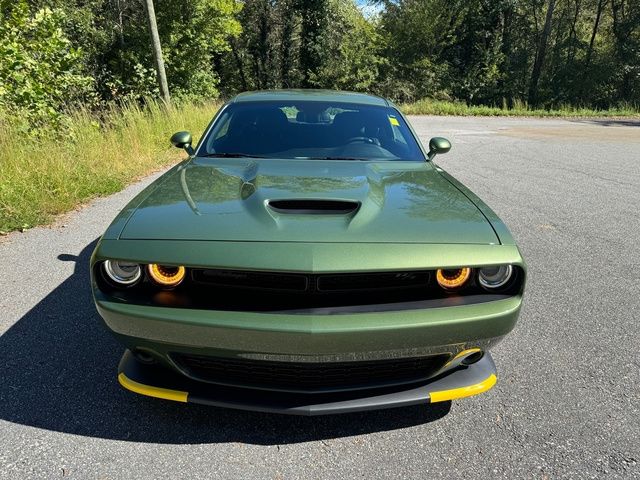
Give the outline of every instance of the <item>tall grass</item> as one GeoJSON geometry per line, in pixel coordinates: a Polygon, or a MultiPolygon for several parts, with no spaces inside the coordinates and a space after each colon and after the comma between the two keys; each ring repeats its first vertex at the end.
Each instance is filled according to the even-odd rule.
{"type": "Polygon", "coordinates": [[[166,108],[152,101],[143,109],[134,105],[105,111],[99,121],[87,111],[78,111],[71,115],[69,127],[64,136],[44,134],[36,138],[30,138],[10,125],[0,123],[0,233],[26,228],[50,221],[54,215],[67,211],[92,198],[113,193],[145,174],[179,160],[185,154],[169,145],[169,135],[178,130],[191,130],[195,141],[217,109],[215,104],[188,104],[166,108]]]}
{"type": "Polygon", "coordinates": [[[543,117],[640,117],[640,106],[624,105],[617,108],[602,110],[565,106],[554,109],[532,109],[523,103],[516,103],[512,108],[491,106],[471,105],[458,101],[445,101],[430,99],[423,99],[413,103],[401,104],[400,108],[406,115],[438,115],[461,116],[520,116],[543,117]]]}

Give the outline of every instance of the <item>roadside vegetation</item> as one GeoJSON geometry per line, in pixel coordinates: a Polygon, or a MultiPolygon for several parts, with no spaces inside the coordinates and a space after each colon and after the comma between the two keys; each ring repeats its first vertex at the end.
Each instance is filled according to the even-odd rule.
{"type": "Polygon", "coordinates": [[[485,105],[472,105],[459,101],[444,101],[432,99],[423,99],[416,102],[401,104],[400,109],[407,115],[469,116],[501,116],[582,118],[640,118],[640,108],[632,105],[622,105],[618,107],[605,109],[583,108],[567,105],[549,109],[531,108],[524,104],[516,104],[510,107],[506,104],[500,107],[485,105]]]}
{"type": "Polygon", "coordinates": [[[154,2],[171,102],[158,105],[159,92],[146,13],[140,1],[125,0],[0,0],[0,231],[11,231],[42,223],[92,197],[114,192],[144,173],[175,160],[181,153],[168,149],[167,138],[175,129],[201,130],[212,114],[215,102],[244,90],[284,88],[326,88],[369,92],[390,98],[410,114],[459,115],[507,115],[583,117],[640,116],[640,3],[636,0],[369,0],[170,0],[154,2]]]}
{"type": "Polygon", "coordinates": [[[172,132],[187,129],[199,134],[205,127],[219,105],[187,103],[167,108],[151,100],[143,109],[134,104],[102,113],[100,121],[88,111],[79,110],[69,116],[64,134],[46,132],[36,137],[30,137],[6,124],[0,124],[0,232],[24,229],[50,221],[54,215],[67,211],[92,198],[117,192],[140,176],[178,161],[186,154],[170,146],[169,137],[172,132]]]}

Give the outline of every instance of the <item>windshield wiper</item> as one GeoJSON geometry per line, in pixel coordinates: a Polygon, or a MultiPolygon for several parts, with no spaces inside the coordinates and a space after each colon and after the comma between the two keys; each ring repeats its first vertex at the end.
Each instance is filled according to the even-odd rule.
{"type": "Polygon", "coordinates": [[[312,157],[303,157],[308,159],[317,160],[347,160],[362,161],[366,161],[369,159],[357,157],[334,156],[320,156],[316,157],[314,156],[312,157]]]}
{"type": "Polygon", "coordinates": [[[200,157],[207,157],[228,158],[267,158],[262,156],[243,153],[229,152],[214,152],[198,155],[200,157]]]}

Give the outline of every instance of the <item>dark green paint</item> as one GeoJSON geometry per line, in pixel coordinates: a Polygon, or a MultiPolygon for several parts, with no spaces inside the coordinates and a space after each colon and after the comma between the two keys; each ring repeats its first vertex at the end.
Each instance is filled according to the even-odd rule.
{"type": "Polygon", "coordinates": [[[234,242],[212,241],[157,240],[151,241],[129,240],[111,240],[102,238],[95,251],[94,261],[111,258],[141,263],[155,263],[254,270],[273,270],[323,273],[332,272],[366,271],[421,270],[439,268],[451,268],[464,265],[472,267],[505,263],[524,266],[519,252],[516,246],[459,244],[393,244],[375,243],[269,242],[234,242]]]}
{"type": "Polygon", "coordinates": [[[197,158],[158,180],[147,197],[141,201],[120,233],[121,239],[184,240],[321,242],[441,243],[497,244],[499,240],[481,211],[463,194],[436,171],[433,164],[424,162],[375,162],[259,159],[203,159],[197,158]],[[357,212],[347,215],[306,215],[280,214],[267,207],[267,200],[305,198],[354,200],[362,204],[357,212]]]}
{"type": "Polygon", "coordinates": [[[190,132],[186,131],[180,131],[173,134],[170,140],[173,146],[185,149],[189,155],[193,155],[194,151],[192,147],[192,136],[190,132]]]}
{"type": "Polygon", "coordinates": [[[438,154],[443,154],[449,152],[451,148],[451,144],[446,138],[440,137],[432,137],[429,143],[428,159],[431,160],[438,154]]]}
{"type": "Polygon", "coordinates": [[[517,296],[504,300],[449,308],[346,315],[282,315],[246,312],[224,312],[128,305],[103,299],[100,294],[96,299],[99,311],[109,327],[133,348],[140,345],[138,339],[146,339],[145,346],[167,354],[174,345],[191,347],[191,351],[214,354],[222,352],[227,355],[243,351],[263,354],[297,356],[339,355],[347,353],[364,358],[376,353],[401,354],[412,350],[422,353],[455,352],[468,344],[489,347],[514,327],[521,305],[521,297],[517,296]]]}
{"type": "MultiPolygon", "coordinates": [[[[110,258],[136,262],[268,271],[327,272],[394,271],[493,265],[508,263],[526,268],[510,233],[494,212],[468,189],[432,162],[371,161],[367,162],[263,159],[211,159],[192,156],[163,175],[135,198],[120,212],[97,245],[91,263],[110,258]],[[358,211],[343,215],[311,215],[283,214],[268,209],[268,199],[346,199],[360,203],[358,211]]],[[[514,327],[522,302],[521,294],[502,300],[460,306],[390,312],[331,315],[229,312],[130,305],[100,292],[93,281],[96,304],[107,325],[128,348],[144,347],[168,364],[168,351],[185,351],[217,355],[280,355],[292,357],[318,358],[327,355],[343,359],[381,358],[445,352],[453,354],[468,347],[490,348],[514,327]]],[[[339,92],[273,91],[242,94],[231,101],[338,99],[343,102],[387,104],[383,98],[339,92]]],[[[443,153],[451,147],[446,139],[436,138],[429,143],[432,153],[443,153]]],[[[190,145],[186,132],[178,132],[171,141],[178,146],[190,145]]]]}

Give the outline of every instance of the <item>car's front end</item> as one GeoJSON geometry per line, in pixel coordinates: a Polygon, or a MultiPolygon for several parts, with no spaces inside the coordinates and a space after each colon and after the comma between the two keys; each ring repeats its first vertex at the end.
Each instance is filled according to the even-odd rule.
{"type": "MultiPolygon", "coordinates": [[[[299,147],[267,159],[252,152],[241,155],[216,153],[231,140],[228,133],[216,133],[217,119],[193,156],[164,175],[119,214],[96,247],[91,264],[93,296],[105,324],[127,348],[117,377],[125,388],[150,396],[238,408],[312,415],[444,401],[487,391],[496,382],[496,371],[489,352],[515,325],[521,305],[526,273],[524,262],[506,227],[485,204],[430,161],[340,159],[335,157],[337,146],[324,146],[323,157],[313,157],[299,147]]],[[[375,138],[346,135],[350,155],[367,155],[391,141],[388,152],[405,149],[411,135],[400,113],[388,108],[353,117],[358,106],[335,102],[330,109],[296,100],[297,93],[276,108],[291,117],[282,121],[298,135],[278,142],[310,142],[303,136],[320,129],[323,143],[330,134],[344,134],[337,119],[344,110],[347,122],[367,121],[378,115],[389,136],[376,127],[375,138]]],[[[235,115],[261,135],[260,119],[246,123],[246,108],[235,115]]],[[[372,134],[368,123],[357,132],[372,134]]],[[[270,117],[273,121],[273,105],[267,102],[270,117]]]]}
{"type": "MultiPolygon", "coordinates": [[[[438,397],[438,401],[478,393],[493,385],[495,372],[487,351],[514,327],[520,308],[525,271],[517,247],[500,245],[425,245],[262,243],[250,247],[243,243],[171,241],[102,240],[93,259],[93,279],[96,305],[107,325],[132,353],[121,367],[120,380],[128,388],[135,384],[189,393],[183,399],[221,405],[299,413],[321,413],[381,407],[372,399],[385,394],[388,406],[433,401],[433,393],[469,387],[438,397]],[[116,259],[141,265],[142,277],[136,285],[120,287],[110,282],[103,261],[116,259]],[[146,264],[187,265],[184,281],[170,291],[150,278],[146,264]],[[478,283],[482,266],[509,265],[514,270],[509,282],[494,292],[478,283]],[[459,292],[444,288],[438,282],[438,269],[456,272],[461,265],[472,268],[467,283],[459,292]],[[446,379],[457,372],[464,372],[462,383],[446,379]],[[314,267],[300,272],[300,258],[314,267]]],[[[153,395],[154,389],[138,391],[153,395]]]]}

